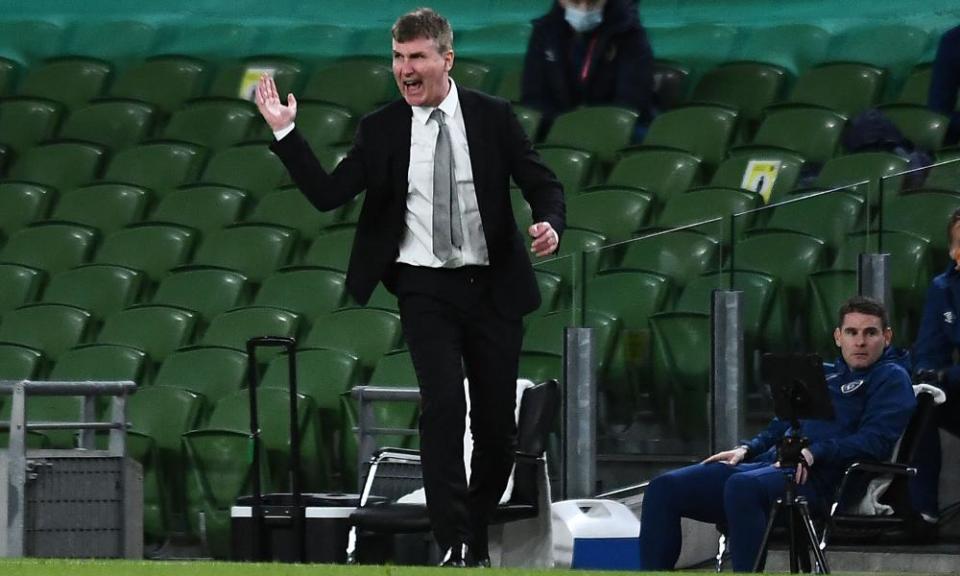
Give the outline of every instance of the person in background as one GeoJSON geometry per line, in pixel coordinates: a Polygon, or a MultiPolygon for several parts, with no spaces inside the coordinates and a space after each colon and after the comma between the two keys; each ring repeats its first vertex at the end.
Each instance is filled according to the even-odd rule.
{"type": "Polygon", "coordinates": [[[933,419],[935,424],[928,427],[919,445],[916,464],[918,472],[911,484],[911,494],[914,505],[924,521],[916,527],[930,538],[936,535],[936,523],[939,513],[939,499],[938,488],[941,463],[940,428],[960,437],[960,365],[955,360],[955,355],[960,349],[960,209],[953,211],[947,224],[950,262],[945,271],[934,278],[928,289],[918,335],[912,350],[914,369],[920,379],[931,380],[946,393],[946,401],[935,408],[933,419]]]}
{"type": "Polygon", "coordinates": [[[802,460],[795,470],[781,470],[776,444],[790,431],[790,424],[775,417],[764,431],[742,445],[713,455],[701,463],[675,470],[655,478],[645,491],[641,516],[640,551],[641,569],[647,571],[673,569],[681,551],[681,517],[727,526],[734,572],[751,571],[760,547],[772,504],[785,493],[786,473],[795,474],[798,495],[806,498],[812,513],[825,508],[831,501],[847,465],[861,459],[887,460],[907,425],[917,403],[905,364],[908,356],[890,346],[892,334],[884,307],[875,300],[859,296],[850,299],[840,307],[834,338],[842,356],[833,363],[823,363],[826,379],[835,414],[834,421],[801,420],[802,433],[811,443],[801,451],[802,460]]]}
{"type": "Polygon", "coordinates": [[[557,115],[583,105],[611,105],[625,107],[639,113],[637,134],[642,135],[652,116],[654,57],[644,29],[638,17],[636,4],[628,0],[557,0],[548,13],[534,21],[524,63],[521,102],[542,112],[541,137],[557,115]]]}
{"type": "Polygon", "coordinates": [[[928,107],[932,110],[945,115],[951,120],[948,129],[943,145],[950,145],[957,144],[960,139],[960,114],[957,110],[957,101],[960,90],[960,25],[944,33],[939,43],[932,69],[931,82],[928,95],[928,107]]]}

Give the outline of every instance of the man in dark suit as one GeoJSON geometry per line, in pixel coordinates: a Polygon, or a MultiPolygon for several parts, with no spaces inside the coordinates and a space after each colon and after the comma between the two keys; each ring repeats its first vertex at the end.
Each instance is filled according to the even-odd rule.
{"type": "Polygon", "coordinates": [[[430,9],[419,9],[399,17],[393,28],[393,72],[402,97],[361,119],[351,151],[328,175],[294,126],[296,100],[291,93],[283,105],[271,78],[263,77],[257,87],[256,104],[278,140],[270,146],[287,167],[295,183],[319,210],[332,210],[366,189],[347,274],[347,287],[355,299],[364,304],[380,280],[398,297],[403,330],[417,374],[421,393],[420,434],[426,496],[432,528],[448,566],[488,563],[487,525],[510,475],[516,438],[515,391],[522,334],[521,316],[539,307],[540,297],[532,267],[511,210],[510,177],[519,185],[533,212],[531,251],[542,257],[555,252],[566,220],[562,186],[536,154],[508,102],[456,86],[449,76],[454,60],[452,29],[446,19],[430,9]],[[465,406],[464,373],[468,377],[474,445],[469,486],[465,478],[463,443],[465,406]]]}

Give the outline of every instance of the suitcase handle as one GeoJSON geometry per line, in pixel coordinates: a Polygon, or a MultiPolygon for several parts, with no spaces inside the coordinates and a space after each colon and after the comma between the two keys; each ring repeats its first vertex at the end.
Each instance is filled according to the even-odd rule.
{"type": "MultiPolygon", "coordinates": [[[[250,434],[253,452],[252,459],[252,481],[253,499],[252,506],[258,522],[262,521],[262,480],[260,476],[260,431],[257,401],[257,372],[256,349],[263,347],[283,347],[287,353],[289,370],[288,383],[290,399],[290,481],[293,500],[293,509],[302,513],[300,440],[297,413],[296,339],[289,337],[263,336],[248,339],[246,344],[248,359],[248,384],[250,403],[250,434]]],[[[305,554],[303,531],[303,519],[296,514],[294,523],[300,561],[304,562],[305,554]]],[[[263,561],[262,549],[260,555],[263,561]]]]}

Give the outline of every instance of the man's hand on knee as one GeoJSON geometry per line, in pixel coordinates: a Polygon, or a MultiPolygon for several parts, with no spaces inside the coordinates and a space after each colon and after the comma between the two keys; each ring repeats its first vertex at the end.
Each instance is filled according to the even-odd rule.
{"type": "Polygon", "coordinates": [[[747,446],[739,446],[733,449],[720,452],[709,457],[702,462],[703,464],[715,462],[721,462],[732,466],[738,464],[743,461],[747,454],[747,446]]]}

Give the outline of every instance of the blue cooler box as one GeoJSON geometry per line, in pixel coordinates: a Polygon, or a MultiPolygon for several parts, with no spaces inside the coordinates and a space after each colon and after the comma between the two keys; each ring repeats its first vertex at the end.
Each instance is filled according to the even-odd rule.
{"type": "Polygon", "coordinates": [[[556,567],[566,567],[581,569],[639,570],[639,542],[640,522],[629,508],[618,502],[610,500],[580,499],[552,503],[552,526],[554,546],[554,559],[556,567]]]}

